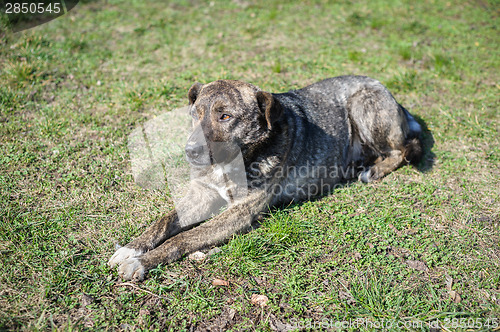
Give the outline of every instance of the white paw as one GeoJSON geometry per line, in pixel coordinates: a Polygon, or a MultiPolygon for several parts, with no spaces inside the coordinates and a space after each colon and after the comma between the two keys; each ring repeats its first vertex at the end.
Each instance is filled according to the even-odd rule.
{"type": "Polygon", "coordinates": [[[130,258],[139,257],[142,253],[143,252],[137,250],[125,247],[121,247],[115,252],[108,262],[108,265],[112,268],[130,258]]]}
{"type": "Polygon", "coordinates": [[[124,280],[133,280],[140,281],[144,280],[145,271],[144,267],[138,258],[130,258],[121,263],[118,269],[118,273],[120,277],[124,280]]]}
{"type": "Polygon", "coordinates": [[[358,179],[359,180],[365,183],[367,183],[372,182],[373,178],[372,169],[367,169],[369,170],[364,171],[359,174],[358,179]]]}

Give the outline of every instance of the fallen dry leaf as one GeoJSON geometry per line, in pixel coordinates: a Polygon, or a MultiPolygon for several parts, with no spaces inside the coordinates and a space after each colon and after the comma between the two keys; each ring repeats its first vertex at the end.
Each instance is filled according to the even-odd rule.
{"type": "Polygon", "coordinates": [[[419,271],[423,271],[425,272],[429,271],[429,269],[424,262],[416,260],[407,260],[406,262],[409,267],[419,271]]]}
{"type": "Polygon", "coordinates": [[[259,306],[263,307],[267,306],[267,303],[269,300],[267,296],[258,294],[253,294],[251,298],[251,303],[254,304],[261,305],[259,306]]]}
{"type": "Polygon", "coordinates": [[[456,291],[450,290],[452,291],[449,291],[450,298],[451,298],[453,302],[458,303],[462,302],[461,301],[461,297],[456,291]]]}
{"type": "Polygon", "coordinates": [[[232,308],[229,308],[228,310],[228,314],[229,320],[233,320],[234,317],[236,313],[236,310],[232,308]]]}
{"type": "Polygon", "coordinates": [[[213,278],[212,285],[215,286],[229,286],[229,282],[224,280],[215,278],[214,280],[213,278]]]}

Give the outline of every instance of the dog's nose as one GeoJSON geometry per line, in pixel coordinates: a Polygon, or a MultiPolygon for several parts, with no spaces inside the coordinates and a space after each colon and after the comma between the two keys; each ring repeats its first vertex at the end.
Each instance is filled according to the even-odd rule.
{"type": "Polygon", "coordinates": [[[195,159],[202,155],[203,151],[203,146],[201,145],[195,145],[188,144],[185,148],[185,152],[188,158],[193,159],[195,159]]]}

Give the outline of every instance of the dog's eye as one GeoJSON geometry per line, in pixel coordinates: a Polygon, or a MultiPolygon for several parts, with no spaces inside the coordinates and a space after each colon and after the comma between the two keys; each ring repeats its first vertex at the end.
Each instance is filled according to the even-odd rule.
{"type": "Polygon", "coordinates": [[[226,114],[222,114],[220,118],[220,121],[226,121],[230,119],[231,117],[230,115],[226,114]]]}

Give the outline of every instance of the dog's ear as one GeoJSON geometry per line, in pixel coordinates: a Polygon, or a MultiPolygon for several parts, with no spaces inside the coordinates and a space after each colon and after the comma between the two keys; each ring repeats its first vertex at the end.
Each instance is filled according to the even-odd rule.
{"type": "Polygon", "coordinates": [[[273,97],[271,93],[266,92],[262,91],[258,91],[256,95],[257,100],[259,108],[265,117],[267,124],[269,130],[271,130],[273,125],[283,114],[283,110],[281,106],[277,100],[273,97]]]}
{"type": "Polygon", "coordinates": [[[196,82],[196,83],[192,85],[188,92],[189,105],[193,104],[196,100],[200,91],[203,86],[203,84],[196,82]]]}

